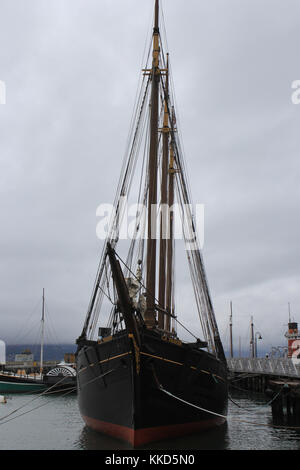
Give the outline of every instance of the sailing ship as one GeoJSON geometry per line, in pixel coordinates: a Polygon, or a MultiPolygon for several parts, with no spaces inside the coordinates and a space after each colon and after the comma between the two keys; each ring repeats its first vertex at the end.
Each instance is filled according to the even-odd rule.
{"type": "Polygon", "coordinates": [[[29,375],[25,375],[25,373],[17,373],[17,374],[3,370],[0,374],[0,393],[31,393],[40,392],[50,388],[54,391],[76,390],[76,370],[66,364],[60,364],[45,374],[44,371],[44,348],[45,326],[45,289],[43,289],[42,302],[41,331],[40,358],[39,373],[33,373],[29,375]]]}
{"type": "Polygon", "coordinates": [[[80,413],[88,427],[128,442],[135,447],[159,440],[202,431],[225,422],[227,410],[227,366],[209,290],[195,225],[184,157],[176,121],[175,100],[171,85],[170,55],[165,53],[165,44],[160,27],[161,20],[159,0],[155,0],[154,25],[148,57],[141,79],[141,86],[133,117],[130,137],[117,192],[109,232],[106,238],[82,332],[77,341],[77,390],[80,413]],[[173,208],[175,201],[181,206],[184,223],[183,236],[195,299],[195,308],[199,315],[203,338],[186,326],[175,304],[175,257],[174,216],[173,210],[157,211],[158,207],[173,208]],[[129,198],[134,172],[140,167],[139,191],[135,223],[126,260],[121,254],[120,232],[124,218],[124,199],[129,198]],[[99,315],[110,312],[106,326],[100,326],[99,315]],[[192,341],[183,340],[178,333],[180,328],[193,337],[192,341]]]}
{"type": "Polygon", "coordinates": [[[0,374],[0,393],[30,393],[42,391],[47,388],[43,382],[43,364],[44,342],[44,333],[45,311],[45,293],[43,288],[42,305],[41,330],[40,364],[40,373],[38,374],[27,375],[23,374],[13,374],[9,372],[2,371],[0,374]]]}

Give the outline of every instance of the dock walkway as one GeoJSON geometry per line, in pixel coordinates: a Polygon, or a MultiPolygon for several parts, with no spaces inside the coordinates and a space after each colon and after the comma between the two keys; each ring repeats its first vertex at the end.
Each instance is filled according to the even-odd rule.
{"type": "Polygon", "coordinates": [[[296,378],[300,379],[300,364],[295,364],[291,359],[285,358],[228,358],[227,361],[228,367],[230,372],[235,373],[244,373],[253,374],[270,375],[272,376],[296,378]]]}

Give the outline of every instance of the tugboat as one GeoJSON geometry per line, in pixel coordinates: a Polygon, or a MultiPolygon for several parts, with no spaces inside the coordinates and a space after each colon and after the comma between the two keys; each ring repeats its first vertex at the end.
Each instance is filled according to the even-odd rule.
{"type": "Polygon", "coordinates": [[[129,150],[125,158],[115,201],[115,209],[103,250],[82,333],[77,340],[77,387],[79,408],[84,421],[90,428],[126,441],[135,448],[151,442],[206,430],[225,422],[227,410],[227,366],[212,303],[195,226],[185,162],[177,127],[174,97],[171,89],[169,54],[164,53],[165,44],[160,32],[160,0],[155,0],[154,26],[148,61],[145,66],[131,134],[129,150]],[[195,299],[195,308],[198,312],[203,336],[201,340],[191,326],[186,327],[183,313],[175,307],[175,252],[174,227],[175,215],[173,209],[176,200],[181,209],[184,221],[183,236],[195,299]],[[141,167],[140,183],[134,187],[139,195],[134,231],[126,260],[121,257],[119,249],[120,229],[124,214],[124,200],[129,197],[134,170],[141,167]],[[191,342],[185,341],[176,334],[178,325],[194,338],[191,342]],[[108,323],[101,327],[98,316],[110,310],[108,323]],[[157,218],[158,205],[162,209],[157,218]],[[109,309],[108,300],[112,305],[109,309]]]}

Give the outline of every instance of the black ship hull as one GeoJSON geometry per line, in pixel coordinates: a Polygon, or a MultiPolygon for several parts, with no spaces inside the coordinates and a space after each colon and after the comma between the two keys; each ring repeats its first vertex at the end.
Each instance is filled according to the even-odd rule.
{"type": "Polygon", "coordinates": [[[226,366],[214,356],[203,350],[160,335],[153,330],[142,329],[141,334],[141,347],[124,331],[101,342],[83,340],[79,342],[77,354],[78,400],[81,414],[88,427],[98,431],[129,442],[132,446],[137,447],[151,442],[197,432],[224,423],[227,410],[227,375],[226,366]]]}

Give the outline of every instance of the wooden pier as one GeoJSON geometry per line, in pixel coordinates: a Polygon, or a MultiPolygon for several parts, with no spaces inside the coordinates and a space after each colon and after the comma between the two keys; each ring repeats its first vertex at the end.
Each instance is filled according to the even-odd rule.
{"type": "Polygon", "coordinates": [[[269,402],[272,409],[273,424],[300,424],[300,365],[287,358],[229,358],[227,361],[229,372],[229,384],[233,389],[246,390],[263,393],[269,398],[269,402]]]}

